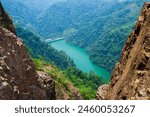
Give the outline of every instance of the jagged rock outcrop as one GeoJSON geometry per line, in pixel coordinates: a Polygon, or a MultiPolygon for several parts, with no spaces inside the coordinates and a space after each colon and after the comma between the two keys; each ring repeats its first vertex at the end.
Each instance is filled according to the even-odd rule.
{"type": "Polygon", "coordinates": [[[56,99],[56,95],[55,84],[54,80],[47,74],[44,72],[40,71],[36,72],[38,73],[38,81],[40,85],[40,89],[42,89],[44,93],[45,97],[45,99],[49,99],[54,100],[56,99]]]}
{"type": "Polygon", "coordinates": [[[0,1],[0,26],[5,28],[9,30],[15,34],[16,34],[15,28],[12,21],[8,15],[5,11],[0,1]]]}
{"type": "Polygon", "coordinates": [[[46,85],[47,86],[44,90],[44,88],[40,88],[42,87],[42,83],[37,80],[40,80],[41,79],[35,70],[34,65],[32,61],[28,55],[25,47],[21,40],[18,38],[11,32],[6,29],[2,28],[0,28],[0,99],[55,99],[55,95],[51,95],[49,94],[55,94],[55,91],[52,85],[53,84],[51,80],[45,79],[43,78],[44,81],[43,81],[46,85]]]}
{"type": "Polygon", "coordinates": [[[96,99],[101,100],[105,100],[107,93],[107,92],[109,85],[107,84],[105,84],[99,87],[96,95],[96,99]]]}
{"type": "Polygon", "coordinates": [[[127,40],[127,41],[122,52],[120,61],[116,64],[115,68],[111,77],[111,81],[109,86],[108,89],[104,89],[108,91],[107,92],[104,99],[121,99],[125,100],[129,99],[133,100],[134,99],[138,100],[141,99],[150,99],[150,3],[145,3],[142,9],[141,13],[134,29],[127,40]]]}
{"type": "Polygon", "coordinates": [[[0,28],[0,99],[25,99],[29,100],[42,99],[52,100],[59,99],[65,100],[72,99],[82,99],[77,89],[70,83],[69,86],[70,92],[66,92],[68,91],[59,83],[58,83],[46,73],[41,71],[36,71],[33,63],[29,56],[25,47],[21,39],[17,38],[13,33],[8,30],[4,28],[0,28]]]}
{"type": "Polygon", "coordinates": [[[55,87],[56,95],[56,99],[58,100],[62,99],[60,100],[64,99],[62,100],[82,100],[83,98],[79,92],[77,88],[76,88],[70,83],[68,87],[69,87],[70,91],[71,92],[67,92],[65,88],[59,84],[57,83],[55,87]]]}
{"type": "MultiPolygon", "coordinates": [[[[65,78],[64,74],[61,74],[63,73],[56,71],[57,67],[53,65],[45,63],[41,63],[42,65],[42,69],[38,69],[42,71],[38,71],[38,73],[40,77],[39,81],[41,85],[41,88],[47,90],[48,87],[52,89],[52,87],[54,91],[55,89],[55,92],[52,91],[51,94],[49,89],[48,88],[49,95],[53,95],[54,96],[55,94],[55,99],[58,100],[79,100],[83,99],[80,93],[79,92],[79,91],[72,83],[68,81],[65,83],[60,81],[61,79],[61,78],[65,78]],[[53,74],[53,77],[50,77],[49,75],[50,73],[48,72],[55,72],[58,74],[56,75],[53,74]]],[[[64,80],[66,79],[62,79],[64,80]]]]}

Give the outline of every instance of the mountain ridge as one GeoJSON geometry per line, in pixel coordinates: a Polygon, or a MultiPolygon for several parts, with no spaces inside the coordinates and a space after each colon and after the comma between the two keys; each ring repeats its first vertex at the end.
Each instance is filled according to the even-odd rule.
{"type": "Polygon", "coordinates": [[[110,1],[102,0],[71,0],[59,2],[50,6],[47,10],[40,13],[35,12],[35,8],[28,8],[22,1],[23,7],[18,6],[17,1],[13,0],[6,1],[2,1],[6,9],[10,14],[15,22],[19,22],[20,25],[27,24],[26,27],[31,30],[31,29],[42,37],[43,40],[47,38],[65,36],[67,42],[81,47],[85,49],[88,53],[93,62],[97,65],[110,71],[111,72],[115,64],[118,60],[122,49],[126,39],[133,27],[140,9],[143,4],[145,0],[136,1],[128,0],[121,1],[115,0],[108,0],[110,1]],[[12,3],[14,5],[9,5],[12,3]]]}

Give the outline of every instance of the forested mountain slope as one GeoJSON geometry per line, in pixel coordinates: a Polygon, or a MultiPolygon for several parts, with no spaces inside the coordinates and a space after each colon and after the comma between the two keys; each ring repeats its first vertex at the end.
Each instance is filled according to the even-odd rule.
{"type": "Polygon", "coordinates": [[[99,9],[95,12],[90,13],[89,17],[87,17],[87,14],[80,17],[79,21],[85,22],[73,30],[76,30],[70,35],[68,35],[68,41],[74,44],[79,45],[82,47],[86,48],[92,59],[96,64],[107,69],[111,71],[114,65],[118,59],[124,43],[129,33],[132,29],[137,17],[139,10],[144,2],[143,1],[139,1],[137,2],[123,2],[119,3],[119,2],[114,3],[114,2],[103,6],[107,6],[101,9],[99,9]]]}
{"type": "Polygon", "coordinates": [[[40,37],[28,29],[24,28],[20,26],[17,26],[16,28],[17,36],[21,38],[21,40],[22,38],[27,47],[32,57],[37,58],[41,58],[54,64],[63,69],[67,69],[66,68],[74,66],[74,63],[73,62],[64,52],[60,51],[60,52],[55,49],[51,47],[46,43],[40,39],[40,37]]]}
{"type": "MultiPolygon", "coordinates": [[[[20,1],[20,2],[13,0],[2,0],[5,7],[12,17],[13,17],[14,21],[20,24],[24,24],[33,31],[39,34],[43,38],[63,36],[67,36],[67,41],[73,44],[79,45],[87,50],[94,63],[110,71],[111,71],[117,61],[119,57],[127,36],[132,29],[139,13],[139,11],[145,0],[131,1],[133,0],[126,0],[122,1],[118,0],[108,0],[110,1],[104,0],[68,0],[59,2],[55,2],[55,4],[51,4],[47,10],[40,10],[40,11],[33,7],[26,3],[20,1]]],[[[34,3],[35,0],[32,1],[35,6],[38,5],[34,3]]],[[[44,2],[48,4],[48,1],[44,2]]]]}
{"type": "Polygon", "coordinates": [[[62,1],[67,1],[65,0],[31,0],[33,1],[29,0],[17,0],[24,3],[29,7],[33,8],[39,11],[46,10],[48,9],[46,8],[48,8],[52,5],[62,1]]]}

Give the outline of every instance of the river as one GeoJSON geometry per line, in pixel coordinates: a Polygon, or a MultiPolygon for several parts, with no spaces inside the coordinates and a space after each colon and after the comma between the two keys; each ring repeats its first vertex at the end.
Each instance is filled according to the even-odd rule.
{"type": "Polygon", "coordinates": [[[71,58],[72,58],[77,68],[84,72],[89,73],[90,71],[94,71],[96,75],[97,74],[99,76],[104,78],[106,80],[104,81],[109,81],[110,76],[110,72],[109,72],[106,70],[92,63],[91,58],[90,60],[88,53],[85,51],[86,50],[77,46],[75,46],[66,42],[65,40],[58,40],[60,41],[49,42],[49,44],[53,47],[58,50],[62,50],[71,58]]]}

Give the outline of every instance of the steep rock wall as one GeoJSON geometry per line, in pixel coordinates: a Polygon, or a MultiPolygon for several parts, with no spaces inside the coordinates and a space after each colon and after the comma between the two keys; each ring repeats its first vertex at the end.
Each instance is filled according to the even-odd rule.
{"type": "Polygon", "coordinates": [[[9,30],[15,34],[16,34],[15,28],[11,19],[5,11],[0,1],[0,26],[5,28],[9,30]]]}
{"type": "MultiPolygon", "coordinates": [[[[107,90],[107,93],[105,93],[105,97],[102,99],[121,99],[125,100],[130,99],[137,99],[135,100],[142,99],[150,99],[150,3],[145,3],[140,14],[137,22],[133,31],[129,36],[122,52],[120,60],[116,65],[111,77],[111,81],[109,86],[105,91],[107,90]]],[[[97,92],[97,99],[100,99],[102,92],[97,92]]]]}

